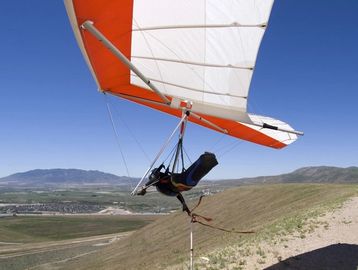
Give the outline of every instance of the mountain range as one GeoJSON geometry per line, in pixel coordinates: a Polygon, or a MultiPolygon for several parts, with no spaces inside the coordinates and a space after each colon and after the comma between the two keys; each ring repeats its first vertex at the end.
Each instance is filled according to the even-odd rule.
{"type": "Polygon", "coordinates": [[[36,169],[26,172],[16,173],[0,179],[0,185],[17,186],[33,186],[48,185],[52,186],[73,185],[107,185],[124,186],[130,185],[130,181],[133,181],[133,178],[123,176],[119,176],[112,174],[103,172],[96,170],[66,169],[36,169]]]}
{"type": "Polygon", "coordinates": [[[290,173],[283,174],[279,175],[269,176],[262,176],[250,178],[231,179],[227,180],[215,181],[221,185],[227,185],[232,186],[245,184],[266,183],[358,183],[358,167],[353,167],[355,166],[345,168],[325,166],[313,166],[311,167],[304,167],[296,170],[290,173]]]}
{"type": "MultiPolygon", "coordinates": [[[[37,169],[30,171],[12,174],[6,177],[0,178],[0,185],[13,186],[36,186],[47,185],[51,186],[74,185],[101,185],[127,186],[139,179],[116,175],[95,170],[67,169],[37,169]]],[[[272,183],[358,183],[358,167],[351,167],[345,168],[322,166],[304,167],[296,170],[290,173],[272,176],[264,176],[249,178],[232,179],[228,180],[205,181],[206,184],[210,183],[215,185],[234,186],[245,184],[272,183]]]]}

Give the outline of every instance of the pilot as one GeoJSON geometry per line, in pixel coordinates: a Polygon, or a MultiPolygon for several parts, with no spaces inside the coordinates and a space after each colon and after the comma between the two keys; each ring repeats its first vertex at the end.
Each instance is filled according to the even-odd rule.
{"type": "Polygon", "coordinates": [[[190,190],[191,189],[198,184],[201,179],[214,167],[218,164],[215,156],[213,153],[205,152],[187,169],[183,169],[182,173],[173,173],[169,171],[169,165],[166,170],[164,164],[162,164],[157,168],[153,169],[150,175],[148,181],[136,195],[146,195],[146,189],[151,186],[155,186],[158,191],[163,194],[169,196],[176,196],[181,203],[183,207],[183,211],[187,212],[190,216],[190,211],[181,193],[181,192],[190,190]],[[163,168],[165,170],[162,172],[163,168]]]}

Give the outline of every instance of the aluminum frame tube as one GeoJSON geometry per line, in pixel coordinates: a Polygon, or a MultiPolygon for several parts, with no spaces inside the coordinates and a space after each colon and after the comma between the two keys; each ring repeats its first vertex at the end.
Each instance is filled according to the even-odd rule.
{"type": "Polygon", "coordinates": [[[81,26],[81,27],[89,32],[101,42],[103,43],[105,47],[109,49],[118,59],[132,71],[151,89],[162,99],[164,103],[170,105],[171,101],[163,94],[162,94],[156,86],[152,84],[150,80],[137,68],[131,62],[117,47],[115,47],[113,43],[109,40],[95,27],[93,22],[89,20],[86,20],[81,26]]]}

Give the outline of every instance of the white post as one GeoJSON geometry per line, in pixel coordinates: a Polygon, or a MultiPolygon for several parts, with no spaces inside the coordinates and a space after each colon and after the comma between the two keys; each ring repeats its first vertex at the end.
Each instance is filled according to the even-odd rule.
{"type": "Polygon", "coordinates": [[[193,223],[191,219],[190,221],[190,270],[193,270],[194,269],[193,256],[193,250],[194,252],[193,247],[193,223]]]}

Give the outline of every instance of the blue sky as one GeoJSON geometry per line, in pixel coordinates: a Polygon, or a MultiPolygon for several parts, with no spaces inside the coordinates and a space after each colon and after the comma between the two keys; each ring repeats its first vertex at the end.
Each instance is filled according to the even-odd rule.
{"type": "MultiPolygon", "coordinates": [[[[358,0],[306,0],[294,1],[276,0],[270,22],[260,50],[249,98],[250,111],[284,120],[297,129],[305,131],[305,136],[284,150],[276,150],[233,139],[192,124],[188,126],[186,137],[186,149],[193,160],[205,150],[212,150],[217,153],[220,164],[209,175],[210,179],[228,178],[285,173],[300,167],[317,165],[358,166],[358,145],[357,141],[358,125],[358,30],[357,26],[358,0]]],[[[62,0],[0,1],[0,92],[0,177],[13,173],[38,168],[69,168],[96,169],[121,175],[127,175],[112,129],[103,95],[96,91],[96,86],[78,48],[68,21],[62,0]]],[[[128,163],[130,176],[140,176],[150,163],[130,133],[134,133],[149,158],[153,157],[176,124],[177,119],[119,99],[109,98],[124,154],[128,163]]]]}

